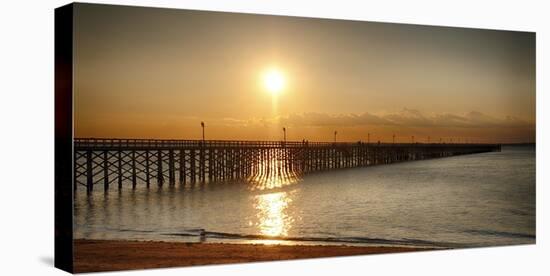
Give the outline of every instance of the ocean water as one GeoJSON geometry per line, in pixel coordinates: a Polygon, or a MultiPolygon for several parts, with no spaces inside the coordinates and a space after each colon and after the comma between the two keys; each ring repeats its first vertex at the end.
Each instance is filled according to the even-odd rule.
{"type": "Polygon", "coordinates": [[[107,193],[98,188],[89,196],[80,188],[75,197],[75,238],[242,243],[378,245],[455,248],[536,243],[535,201],[535,146],[504,146],[502,151],[368,167],[348,169],[310,174],[272,189],[258,189],[258,184],[245,181],[181,185],[146,188],[139,184],[134,191],[127,182],[122,190],[112,189],[107,193]]]}

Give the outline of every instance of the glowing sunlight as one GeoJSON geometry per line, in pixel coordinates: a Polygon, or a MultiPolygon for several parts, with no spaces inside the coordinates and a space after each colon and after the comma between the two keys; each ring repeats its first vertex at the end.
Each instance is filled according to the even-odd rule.
{"type": "Polygon", "coordinates": [[[287,208],[292,201],[286,192],[279,192],[277,193],[266,194],[257,196],[255,206],[258,211],[258,227],[261,234],[269,236],[288,236],[288,231],[291,227],[293,220],[292,216],[288,215],[287,208]]]}
{"type": "Polygon", "coordinates": [[[274,68],[272,68],[268,70],[263,74],[263,84],[266,90],[274,96],[279,95],[284,89],[286,85],[286,82],[284,74],[279,70],[274,68]]]}

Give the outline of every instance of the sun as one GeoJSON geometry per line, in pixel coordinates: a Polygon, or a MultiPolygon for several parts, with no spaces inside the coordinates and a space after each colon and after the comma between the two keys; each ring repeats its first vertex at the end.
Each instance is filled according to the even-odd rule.
{"type": "Polygon", "coordinates": [[[273,95],[277,95],[281,93],[284,88],[285,88],[286,82],[284,74],[280,71],[276,69],[269,69],[264,73],[263,78],[263,82],[264,86],[267,90],[269,92],[273,95]]]}

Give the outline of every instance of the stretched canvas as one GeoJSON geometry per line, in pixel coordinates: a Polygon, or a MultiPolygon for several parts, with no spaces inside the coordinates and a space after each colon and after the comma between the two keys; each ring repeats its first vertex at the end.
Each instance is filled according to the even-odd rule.
{"type": "Polygon", "coordinates": [[[527,244],[535,244],[535,33],[525,32],[188,10],[74,3],[55,10],[55,104],[56,266],[71,273],[279,260],[527,244]]]}

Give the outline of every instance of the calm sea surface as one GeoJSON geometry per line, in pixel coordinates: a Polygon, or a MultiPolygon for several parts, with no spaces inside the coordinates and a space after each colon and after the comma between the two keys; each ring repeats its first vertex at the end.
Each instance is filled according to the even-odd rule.
{"type": "Polygon", "coordinates": [[[327,244],[368,245],[373,244],[442,247],[463,247],[535,243],[535,146],[503,147],[502,152],[486,153],[363,168],[357,168],[311,174],[291,183],[282,183],[281,187],[271,189],[246,182],[191,184],[146,188],[141,183],[135,191],[128,182],[120,192],[114,187],[106,194],[99,186],[90,197],[80,188],[75,198],[75,238],[244,243],[327,244]]]}

